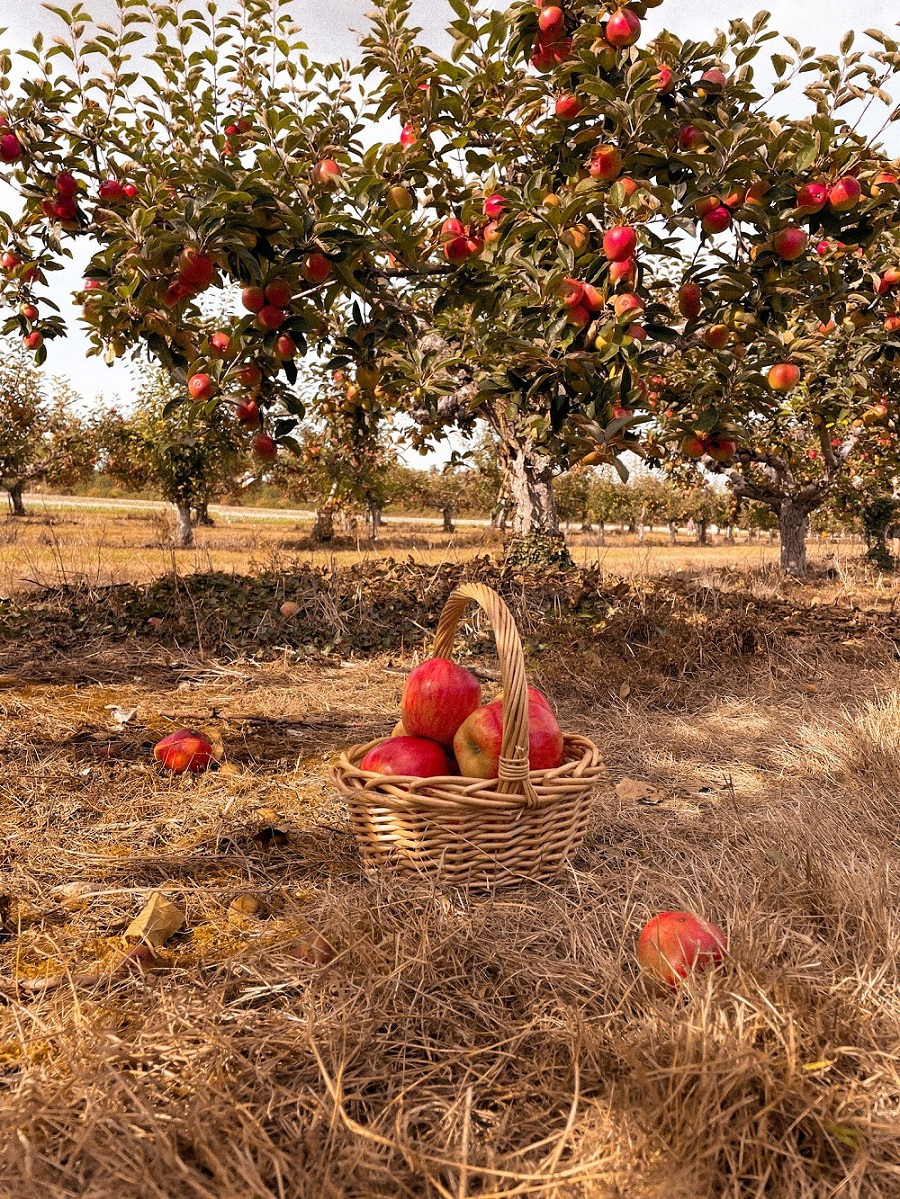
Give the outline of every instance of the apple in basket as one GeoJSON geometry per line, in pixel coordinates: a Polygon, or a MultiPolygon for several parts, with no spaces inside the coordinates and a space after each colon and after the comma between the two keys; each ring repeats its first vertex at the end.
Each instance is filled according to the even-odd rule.
{"type": "MultiPolygon", "coordinates": [[[[462,724],[454,737],[453,748],[462,775],[466,777],[493,779],[498,777],[503,725],[503,700],[496,700],[477,709],[462,724]]],[[[529,696],[529,767],[531,771],[557,768],[563,760],[563,734],[547,699],[529,696]]]]}
{"type": "Polygon", "coordinates": [[[453,771],[445,749],[432,740],[415,736],[397,736],[385,741],[368,751],[360,763],[359,769],[389,775],[411,776],[421,778],[452,775],[453,771]]]}
{"type": "Polygon", "coordinates": [[[445,658],[430,658],[411,671],[406,681],[401,701],[401,720],[406,733],[414,737],[425,737],[449,748],[457,731],[468,716],[478,708],[481,702],[481,685],[471,672],[445,658]]]}
{"type": "Polygon", "coordinates": [[[657,914],[645,925],[638,939],[637,954],[641,967],[660,981],[673,988],[692,970],[703,971],[709,965],[718,965],[727,953],[727,940],[725,934],[715,925],[689,912],[672,911],[657,914]]]}

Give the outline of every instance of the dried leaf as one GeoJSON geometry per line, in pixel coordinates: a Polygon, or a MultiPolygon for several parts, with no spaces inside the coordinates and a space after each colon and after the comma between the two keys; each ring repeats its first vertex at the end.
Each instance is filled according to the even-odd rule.
{"type": "Polygon", "coordinates": [[[232,900],[228,910],[228,921],[233,924],[242,925],[247,923],[248,918],[259,917],[264,914],[264,902],[258,897],[251,894],[242,894],[237,896],[232,900]]]}
{"type": "Polygon", "coordinates": [[[153,891],[140,913],[124,932],[125,942],[140,942],[155,947],[160,947],[183,926],[185,919],[183,911],[169,900],[159,891],[153,891]]]}
{"type": "Polygon", "coordinates": [[[619,799],[625,802],[634,802],[652,806],[656,806],[664,801],[667,794],[665,790],[647,782],[625,777],[617,784],[615,790],[619,799]]]}
{"type": "Polygon", "coordinates": [[[625,682],[621,684],[618,692],[620,700],[624,702],[628,699],[631,693],[631,688],[629,683],[625,682]]]}

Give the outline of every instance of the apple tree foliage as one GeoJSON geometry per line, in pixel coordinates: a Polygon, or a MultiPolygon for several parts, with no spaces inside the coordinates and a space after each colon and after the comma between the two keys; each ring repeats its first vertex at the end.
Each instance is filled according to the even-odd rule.
{"type": "Polygon", "coordinates": [[[411,417],[420,442],[484,421],[496,435],[512,534],[544,554],[561,553],[552,477],[574,460],[614,463],[627,448],[652,459],[696,455],[726,473],[737,494],[759,499],[780,512],[785,568],[802,572],[805,518],[834,484],[856,445],[850,430],[900,343],[894,323],[900,218],[895,163],[860,126],[860,110],[894,120],[890,89],[900,65],[897,43],[871,30],[861,52],[847,36],[837,57],[779,40],[763,14],[698,43],[666,32],[651,42],[643,36],[644,1],[568,0],[483,13],[465,0],[450,0],[452,52],[445,57],[422,45],[405,0],[385,0],[372,14],[360,68],[311,62],[283,0],[236,0],[232,6],[117,0],[118,24],[94,25],[82,3],[54,8],[63,28],[58,40],[36,38],[25,83],[13,88],[6,55],[0,157],[24,201],[23,213],[7,220],[4,294],[15,310],[5,327],[29,339],[39,359],[65,326],[40,289],[76,237],[90,242],[83,310],[95,349],[109,357],[147,350],[205,413],[238,393],[257,403],[266,436],[289,449],[305,408],[296,361],[311,352],[356,378],[360,413],[368,403],[411,417]],[[818,429],[823,451],[813,489],[802,489],[777,437],[796,418],[818,429]],[[232,306],[214,344],[205,315],[216,291],[232,306]],[[806,116],[781,115],[778,94],[792,88],[806,93],[806,116]],[[791,390],[772,390],[771,366],[798,368],[791,390]],[[765,91],[753,72],[768,57],[777,82],[765,91]]]}

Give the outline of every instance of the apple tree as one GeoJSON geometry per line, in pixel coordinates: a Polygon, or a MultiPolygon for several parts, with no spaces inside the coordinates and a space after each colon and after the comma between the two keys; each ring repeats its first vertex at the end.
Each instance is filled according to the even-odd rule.
{"type": "Polygon", "coordinates": [[[58,379],[45,380],[27,353],[17,343],[7,340],[0,344],[0,485],[7,493],[12,516],[26,515],[23,498],[26,489],[38,483],[67,487],[87,479],[93,469],[95,449],[88,425],[75,409],[76,396],[66,381],[58,379]]]}

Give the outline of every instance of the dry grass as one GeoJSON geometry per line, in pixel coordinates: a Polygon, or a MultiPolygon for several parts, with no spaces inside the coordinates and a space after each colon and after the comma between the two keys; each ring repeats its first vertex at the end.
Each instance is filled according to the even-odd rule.
{"type": "MultiPolygon", "coordinates": [[[[364,878],[326,766],[344,744],[382,733],[392,722],[409,656],[309,663],[201,657],[153,644],[98,641],[0,689],[2,891],[10,897],[0,958],[0,1194],[23,1199],[452,1199],[523,1196],[582,1199],[893,1199],[900,1191],[900,936],[897,924],[900,689],[893,642],[880,631],[898,593],[889,580],[837,572],[811,598],[871,608],[871,623],[806,638],[759,625],[756,652],[732,659],[712,645],[698,659],[696,638],[669,652],[664,678],[649,645],[599,630],[593,649],[548,646],[532,661],[565,726],[596,738],[611,768],[586,846],[560,883],[486,896],[364,878]],[[688,906],[727,927],[733,955],[725,968],[664,994],[640,975],[633,957],[635,934],[652,911],[688,906]],[[154,886],[184,906],[188,921],[147,976],[116,975],[118,936],[154,886]],[[149,764],[149,747],[166,728],[195,723],[222,738],[230,767],[192,779],[163,779],[149,764]],[[614,785],[625,776],[659,784],[664,798],[652,806],[617,797],[614,785]],[[338,956],[321,968],[296,957],[311,927],[330,939],[338,956]],[[249,891],[263,900],[263,915],[229,921],[230,900],[249,891]],[[288,830],[285,845],[254,834],[275,824],[288,830]],[[109,704],[137,711],[120,729],[109,704]]],[[[762,570],[744,582],[772,600],[799,594],[762,570]]],[[[712,607],[730,600],[700,577],[694,585],[712,607]]],[[[686,629],[699,613],[679,596],[686,629]]]]}

